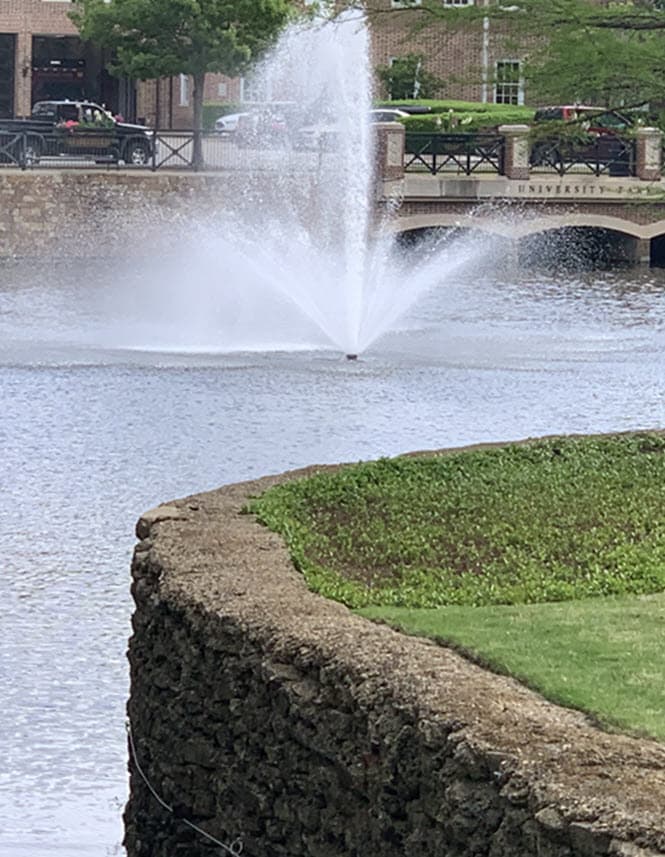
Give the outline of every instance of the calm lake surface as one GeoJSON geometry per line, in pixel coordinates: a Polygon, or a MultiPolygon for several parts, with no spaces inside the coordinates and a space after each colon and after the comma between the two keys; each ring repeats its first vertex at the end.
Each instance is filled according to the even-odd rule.
{"type": "Polygon", "coordinates": [[[3,690],[0,725],[0,857],[122,854],[121,812],[127,793],[124,718],[128,681],[125,654],[130,627],[129,567],[139,513],[161,502],[228,483],[313,463],[367,460],[413,450],[558,433],[596,432],[665,426],[665,275],[659,270],[547,276],[524,272],[508,276],[470,275],[441,287],[414,307],[402,329],[382,338],[358,363],[348,363],[338,353],[312,350],[261,352],[261,341],[247,343],[257,350],[223,353],[200,353],[199,329],[180,319],[150,318],[159,297],[153,286],[145,306],[136,300],[148,274],[130,280],[121,272],[29,266],[25,263],[0,265],[0,565],[0,679],[3,690]],[[169,331],[178,327],[177,348],[168,350],[169,331]]]}

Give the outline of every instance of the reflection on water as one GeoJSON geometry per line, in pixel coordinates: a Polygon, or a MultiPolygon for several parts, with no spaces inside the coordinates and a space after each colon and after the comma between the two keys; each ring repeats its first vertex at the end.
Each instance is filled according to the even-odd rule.
{"type": "Polygon", "coordinates": [[[423,299],[405,321],[355,364],[332,352],[293,352],[275,335],[276,352],[264,353],[256,340],[244,352],[196,352],[197,332],[182,325],[169,351],[154,351],[157,338],[165,348],[178,320],[161,317],[158,331],[140,299],[141,272],[117,286],[112,272],[101,273],[94,283],[65,268],[36,271],[17,264],[0,267],[0,487],[3,505],[0,521],[0,678],[4,690],[0,729],[0,857],[120,854],[120,810],[126,796],[124,714],[127,685],[125,653],[131,607],[128,592],[134,521],[143,510],[162,501],[226,483],[315,462],[352,461],[420,449],[563,432],[605,431],[665,425],[665,280],[659,271],[587,274],[580,278],[466,276],[423,299]],[[147,333],[144,340],[128,341],[127,331],[147,333]]]}

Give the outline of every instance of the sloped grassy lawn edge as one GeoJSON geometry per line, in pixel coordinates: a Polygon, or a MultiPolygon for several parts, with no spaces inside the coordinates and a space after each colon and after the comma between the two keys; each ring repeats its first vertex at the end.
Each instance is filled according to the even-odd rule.
{"type": "Polygon", "coordinates": [[[610,436],[558,438],[450,454],[393,458],[349,466],[279,485],[251,503],[250,509],[262,523],[283,536],[293,559],[312,589],[354,608],[370,606],[413,607],[472,606],[560,601],[611,595],[646,594],[665,590],[665,434],[647,432],[610,436]]]}
{"type": "Polygon", "coordinates": [[[407,633],[426,636],[453,647],[482,666],[512,676],[557,703],[585,711],[601,726],[665,740],[665,594],[665,567],[665,432],[640,432],[609,436],[552,438],[479,450],[428,454],[353,465],[278,486],[252,502],[251,509],[263,523],[281,534],[310,588],[407,633]]]}
{"type": "Polygon", "coordinates": [[[511,676],[557,704],[584,711],[600,726],[611,731],[617,730],[665,741],[665,593],[652,595],[599,598],[570,602],[473,608],[455,607],[420,609],[371,607],[355,611],[371,620],[381,622],[410,635],[427,637],[454,649],[470,660],[494,672],[511,676]]]}

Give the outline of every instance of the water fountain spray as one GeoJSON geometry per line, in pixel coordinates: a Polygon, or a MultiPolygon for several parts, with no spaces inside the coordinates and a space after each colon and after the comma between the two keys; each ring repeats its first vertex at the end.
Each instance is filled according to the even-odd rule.
{"type": "Polygon", "coordinates": [[[352,362],[391,329],[420,296],[455,274],[469,259],[469,253],[458,244],[419,246],[418,254],[406,253],[385,223],[377,225],[375,214],[370,44],[367,24],[357,9],[328,20],[323,19],[290,28],[254,75],[253,84],[282,105],[288,98],[292,105],[285,112],[291,128],[290,144],[263,134],[253,150],[228,144],[236,168],[225,173],[223,195],[212,218],[195,217],[178,247],[153,266],[141,293],[150,310],[139,315],[142,327],[126,334],[146,348],[208,352],[336,350],[352,362]],[[324,128],[331,146],[300,150],[298,128],[324,128]]]}

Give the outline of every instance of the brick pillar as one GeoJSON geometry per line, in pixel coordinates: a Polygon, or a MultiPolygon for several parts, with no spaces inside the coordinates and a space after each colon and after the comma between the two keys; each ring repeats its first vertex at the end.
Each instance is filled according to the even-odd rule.
{"type": "Polygon", "coordinates": [[[510,179],[528,179],[530,174],[529,161],[530,150],[529,137],[530,128],[526,125],[501,125],[497,131],[505,138],[504,175],[510,179]]]}
{"type": "Polygon", "coordinates": [[[402,196],[405,171],[404,167],[405,131],[404,126],[396,122],[388,122],[386,123],[378,123],[372,126],[375,136],[375,190],[376,198],[382,200],[402,196]]]}
{"type": "Polygon", "coordinates": [[[637,130],[636,153],[636,176],[640,179],[646,181],[655,181],[660,179],[663,164],[662,141],[663,134],[659,128],[644,127],[637,130]]]}
{"type": "Polygon", "coordinates": [[[632,245],[630,255],[630,260],[634,266],[649,266],[651,259],[651,239],[637,238],[632,239],[632,245]]]}
{"type": "Polygon", "coordinates": [[[32,105],[31,101],[32,91],[32,35],[23,31],[17,34],[16,47],[15,80],[15,96],[14,113],[18,116],[30,116],[32,105]]]}

